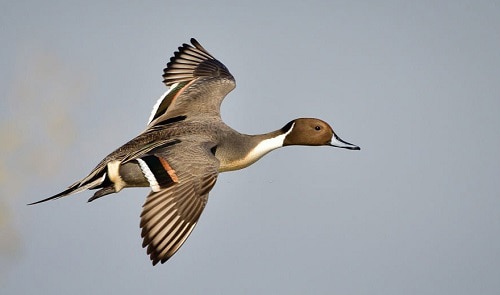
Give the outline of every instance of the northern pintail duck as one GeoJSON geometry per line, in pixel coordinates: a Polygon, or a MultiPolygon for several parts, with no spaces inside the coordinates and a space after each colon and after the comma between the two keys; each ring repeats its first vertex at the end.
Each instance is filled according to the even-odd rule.
{"type": "Polygon", "coordinates": [[[35,204],[63,197],[89,189],[99,189],[88,201],[92,201],[109,194],[118,192],[127,187],[150,187],[151,191],[147,197],[142,209],[140,226],[142,230],[143,244],[154,265],[166,262],[183,244],[194,228],[207,202],[209,193],[215,183],[220,172],[242,169],[250,165],[272,150],[288,145],[329,146],[357,150],[361,148],[342,140],[336,135],[330,125],[320,119],[302,118],[292,120],[283,127],[273,132],[257,135],[248,135],[237,132],[222,121],[220,114],[220,106],[225,96],[235,88],[235,79],[224,65],[217,60],[194,39],[190,39],[192,45],[183,44],[173,56],[164,71],[163,78],[169,89],[157,102],[150,116],[146,130],[107,156],[84,178],[60,193],[32,204],[35,204]]]}

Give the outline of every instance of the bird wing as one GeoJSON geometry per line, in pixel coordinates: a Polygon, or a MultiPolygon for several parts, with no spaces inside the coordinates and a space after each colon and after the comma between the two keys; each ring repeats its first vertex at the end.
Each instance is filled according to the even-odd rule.
{"type": "Polygon", "coordinates": [[[140,225],[142,229],[143,247],[147,247],[147,253],[151,258],[153,265],[167,261],[183,244],[194,228],[203,210],[208,199],[208,195],[215,183],[218,175],[219,162],[215,157],[211,150],[215,145],[208,143],[201,144],[197,142],[183,142],[164,150],[154,151],[138,161],[153,189],[148,196],[143,206],[140,225]]]}
{"type": "Polygon", "coordinates": [[[148,122],[148,128],[166,119],[177,116],[184,116],[191,117],[200,115],[205,116],[215,115],[220,117],[220,104],[226,95],[235,88],[235,82],[234,78],[226,67],[221,62],[216,59],[192,37],[191,44],[184,44],[176,51],[165,69],[163,75],[164,83],[171,88],[159,99],[154,107],[148,122]]]}

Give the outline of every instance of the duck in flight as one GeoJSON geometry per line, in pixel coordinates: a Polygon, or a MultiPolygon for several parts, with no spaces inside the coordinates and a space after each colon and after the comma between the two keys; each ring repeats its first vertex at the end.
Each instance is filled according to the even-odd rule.
{"type": "Polygon", "coordinates": [[[272,150],[288,145],[328,146],[356,150],[361,148],[340,139],[326,122],[313,118],[301,118],[293,120],[278,130],[264,134],[254,135],[241,134],[224,123],[220,115],[220,106],[225,96],[235,88],[235,79],[224,65],[216,59],[193,38],[190,44],[183,44],[174,55],[164,70],[163,82],[170,88],[157,102],[151,114],[146,130],[105,157],[87,176],[73,184],[67,189],[51,197],[29,204],[31,205],[71,195],[88,189],[97,190],[88,201],[92,201],[109,194],[118,192],[127,187],[150,187],[151,191],[146,198],[140,218],[141,236],[153,265],[166,262],[183,244],[194,228],[207,202],[209,193],[215,183],[220,172],[242,169],[250,165],[272,150]]]}

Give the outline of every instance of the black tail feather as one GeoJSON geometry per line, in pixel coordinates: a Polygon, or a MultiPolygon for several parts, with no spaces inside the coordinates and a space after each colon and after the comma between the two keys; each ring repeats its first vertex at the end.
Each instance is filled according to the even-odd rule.
{"type": "Polygon", "coordinates": [[[67,189],[55,195],[39,201],[27,204],[28,205],[33,205],[45,202],[51,200],[56,199],[72,194],[78,187],[78,185],[75,185],[71,186],[67,189]]]}
{"type": "Polygon", "coordinates": [[[93,189],[102,187],[103,183],[105,183],[107,179],[107,173],[101,172],[88,181],[83,184],[83,180],[75,183],[67,189],[62,192],[48,198],[35,202],[28,204],[29,205],[33,205],[45,202],[51,200],[60,198],[76,193],[89,189],[93,189]]]}

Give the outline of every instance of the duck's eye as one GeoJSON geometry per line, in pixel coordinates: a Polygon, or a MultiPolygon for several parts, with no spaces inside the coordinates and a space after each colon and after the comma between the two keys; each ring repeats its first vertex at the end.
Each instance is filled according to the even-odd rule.
{"type": "Polygon", "coordinates": [[[320,129],[321,131],[321,127],[319,126],[315,126],[315,130],[319,131],[320,129]]]}

